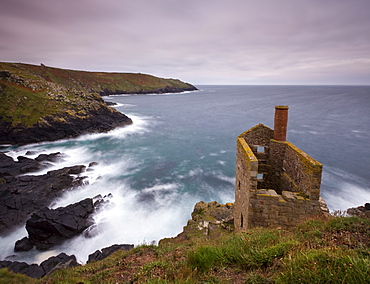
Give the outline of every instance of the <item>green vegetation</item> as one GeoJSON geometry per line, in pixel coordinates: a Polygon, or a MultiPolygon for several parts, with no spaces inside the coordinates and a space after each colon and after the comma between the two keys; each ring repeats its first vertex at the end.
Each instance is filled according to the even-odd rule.
{"type": "Polygon", "coordinates": [[[19,63],[0,63],[0,98],[2,105],[0,112],[0,120],[11,122],[13,126],[20,123],[26,126],[31,126],[38,122],[42,121],[43,117],[59,114],[66,110],[73,110],[77,112],[85,108],[85,104],[89,105],[95,100],[101,100],[100,95],[107,95],[121,93],[153,93],[176,92],[197,89],[193,86],[175,79],[164,79],[144,74],[90,72],[69,70],[49,67],[42,65],[38,66],[19,63]]]}
{"type": "Polygon", "coordinates": [[[36,280],[20,274],[15,274],[11,272],[4,268],[5,269],[0,269],[0,284],[13,284],[24,283],[33,284],[37,283],[37,280],[36,280]]]}
{"type": "Polygon", "coordinates": [[[2,107],[0,109],[0,116],[5,120],[11,121],[14,124],[22,123],[27,126],[30,126],[38,122],[40,118],[51,115],[58,112],[58,111],[65,103],[48,99],[44,91],[34,92],[29,91],[23,88],[18,88],[12,85],[1,84],[0,87],[3,90],[0,94],[0,99],[2,103],[2,107]]]}
{"type": "Polygon", "coordinates": [[[104,260],[65,270],[56,271],[51,275],[36,281],[32,279],[1,270],[0,283],[42,283],[46,284],[59,283],[240,283],[370,283],[370,220],[356,217],[336,217],[329,220],[313,220],[303,223],[293,231],[260,228],[252,229],[246,233],[236,234],[225,230],[218,238],[211,238],[203,234],[189,233],[186,239],[167,239],[158,246],[144,245],[127,252],[119,251],[104,260]]]}

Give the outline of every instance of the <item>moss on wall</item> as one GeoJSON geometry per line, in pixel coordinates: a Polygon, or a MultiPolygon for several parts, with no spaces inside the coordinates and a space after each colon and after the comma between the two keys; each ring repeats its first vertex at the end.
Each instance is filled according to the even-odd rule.
{"type": "Polygon", "coordinates": [[[322,214],[319,202],[322,164],[289,142],[282,142],[273,140],[273,130],[260,124],[238,136],[237,145],[236,192],[235,198],[234,219],[235,231],[245,231],[254,227],[271,227],[288,229],[314,216],[322,214]],[[263,178],[257,185],[257,173],[264,173],[263,178]],[[264,146],[266,150],[262,153],[257,151],[258,146],[264,146]]]}

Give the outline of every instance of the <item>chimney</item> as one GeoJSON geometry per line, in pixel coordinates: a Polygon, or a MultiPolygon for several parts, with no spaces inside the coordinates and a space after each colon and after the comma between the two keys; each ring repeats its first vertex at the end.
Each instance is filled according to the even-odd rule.
{"type": "Polygon", "coordinates": [[[289,107],[287,106],[277,105],[279,106],[275,106],[274,130],[274,139],[278,141],[286,141],[287,128],[288,118],[288,111],[289,107]]]}

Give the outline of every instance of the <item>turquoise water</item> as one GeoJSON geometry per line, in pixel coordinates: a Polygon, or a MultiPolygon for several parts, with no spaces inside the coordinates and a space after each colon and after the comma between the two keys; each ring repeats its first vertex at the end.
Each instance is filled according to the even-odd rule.
{"type": "MultiPolygon", "coordinates": [[[[80,236],[51,251],[40,254],[34,251],[17,255],[12,258],[31,262],[40,261],[49,255],[63,251],[69,254],[75,254],[80,262],[87,261],[87,255],[98,249],[117,243],[129,243],[138,244],[155,242],[162,238],[177,235],[190,217],[194,204],[201,200],[208,202],[215,200],[221,203],[234,202],[235,154],[236,136],[260,122],[273,128],[274,105],[289,105],[288,140],[324,164],[322,194],[331,210],[344,209],[370,202],[369,150],[370,126],[369,122],[370,104],[370,87],[328,86],[199,86],[200,91],[177,94],[159,95],[121,95],[106,97],[106,101],[117,102],[116,108],[133,119],[134,125],[116,129],[108,133],[87,135],[74,139],[10,148],[8,154],[14,157],[25,154],[29,150],[47,153],[59,151],[65,154],[64,161],[55,164],[53,168],[98,162],[93,171],[86,172],[89,184],[66,194],[62,199],[56,201],[51,207],[64,206],[87,197],[112,194],[111,205],[94,216],[98,225],[96,237],[88,238],[80,236]]],[[[27,235],[25,229],[21,228],[1,240],[0,259],[11,255],[15,241],[27,235]]]]}

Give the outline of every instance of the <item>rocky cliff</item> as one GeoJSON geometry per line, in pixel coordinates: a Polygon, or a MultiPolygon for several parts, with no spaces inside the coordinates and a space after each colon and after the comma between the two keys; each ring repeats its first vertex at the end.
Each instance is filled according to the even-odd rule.
{"type": "Polygon", "coordinates": [[[107,131],[116,127],[132,123],[131,119],[107,105],[100,96],[121,93],[165,93],[196,90],[195,86],[173,79],[165,79],[143,74],[115,73],[92,72],[68,70],[49,67],[42,65],[38,66],[19,63],[0,63],[0,98],[1,102],[0,115],[0,144],[23,144],[55,140],[76,136],[86,133],[107,131]]]}

